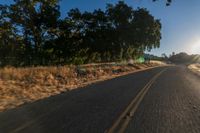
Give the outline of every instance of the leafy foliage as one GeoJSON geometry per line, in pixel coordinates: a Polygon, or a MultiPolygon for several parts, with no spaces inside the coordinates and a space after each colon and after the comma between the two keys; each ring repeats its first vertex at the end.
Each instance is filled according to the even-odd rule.
{"type": "Polygon", "coordinates": [[[179,52],[181,53],[176,54],[173,52],[171,56],[169,58],[170,61],[174,63],[181,64],[196,63],[200,63],[200,55],[196,54],[195,56],[195,54],[191,55],[188,55],[188,54],[184,52],[179,52]]]}
{"type": "Polygon", "coordinates": [[[42,65],[75,64],[81,64],[91,62],[99,62],[114,61],[135,58],[143,54],[145,50],[150,50],[159,47],[161,36],[161,23],[151,15],[147,9],[141,8],[135,10],[122,1],[119,1],[116,5],[108,4],[105,11],[99,9],[92,12],[82,12],[78,9],[71,9],[63,20],[60,17],[60,13],[58,0],[14,0],[13,4],[8,6],[6,5],[0,5],[0,66],[10,65],[19,66],[42,65]]]}

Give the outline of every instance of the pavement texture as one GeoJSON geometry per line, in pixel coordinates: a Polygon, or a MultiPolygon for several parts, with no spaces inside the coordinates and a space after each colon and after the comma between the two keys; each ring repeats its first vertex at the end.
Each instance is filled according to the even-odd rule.
{"type": "Polygon", "coordinates": [[[200,77],[191,73],[185,66],[165,66],[139,72],[97,83],[78,89],[41,100],[29,104],[23,105],[17,108],[0,113],[0,133],[105,133],[105,131],[111,127],[116,120],[145,85],[158,73],[165,69],[166,69],[156,80],[149,89],[136,111],[134,115],[131,119],[125,132],[130,133],[200,133],[200,77]]]}
{"type": "Polygon", "coordinates": [[[145,97],[136,112],[126,131],[128,133],[187,133],[200,133],[200,77],[196,76],[188,71],[185,67],[177,66],[170,68],[159,77],[156,82],[152,85],[150,90],[145,97]]]}

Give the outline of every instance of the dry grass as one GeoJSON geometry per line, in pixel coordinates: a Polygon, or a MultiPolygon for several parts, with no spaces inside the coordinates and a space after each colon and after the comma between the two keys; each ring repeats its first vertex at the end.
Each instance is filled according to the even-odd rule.
{"type": "Polygon", "coordinates": [[[200,76],[200,64],[196,63],[198,64],[192,64],[188,66],[189,69],[195,73],[200,76]]]}
{"type": "Polygon", "coordinates": [[[0,111],[3,111],[7,109],[13,108],[20,105],[28,102],[32,102],[37,100],[64,92],[79,87],[89,84],[92,81],[100,80],[104,80],[110,78],[129,72],[135,71],[136,69],[140,69],[158,65],[158,63],[144,64],[124,65],[120,65],[113,63],[109,63],[107,64],[92,64],[80,66],[72,66],[52,67],[18,68],[8,67],[0,69],[0,111]]]}

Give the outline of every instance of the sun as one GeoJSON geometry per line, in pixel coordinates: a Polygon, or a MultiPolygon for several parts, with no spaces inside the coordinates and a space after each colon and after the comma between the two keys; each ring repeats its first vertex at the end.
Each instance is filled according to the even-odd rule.
{"type": "Polygon", "coordinates": [[[191,53],[194,54],[200,54],[200,40],[198,41],[192,45],[191,49],[191,53]]]}

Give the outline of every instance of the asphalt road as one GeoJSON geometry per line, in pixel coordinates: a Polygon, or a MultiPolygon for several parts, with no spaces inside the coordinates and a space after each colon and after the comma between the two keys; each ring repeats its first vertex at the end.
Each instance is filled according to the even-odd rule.
{"type": "Polygon", "coordinates": [[[21,106],[15,109],[0,113],[0,133],[107,133],[119,133],[117,132],[126,133],[200,133],[200,78],[192,73],[183,66],[166,66],[135,73],[102,82],[100,82],[75,90],[32,103],[21,106]]]}

